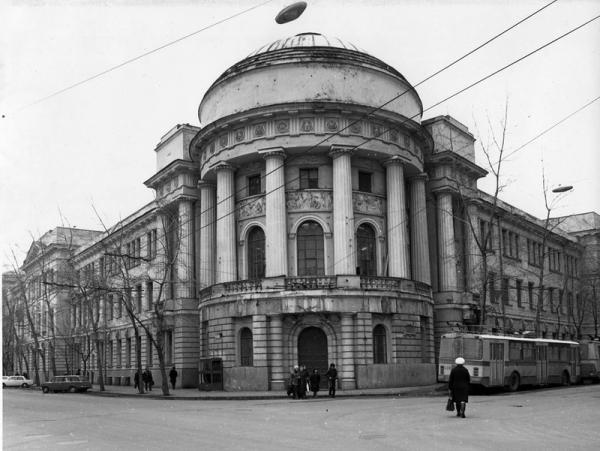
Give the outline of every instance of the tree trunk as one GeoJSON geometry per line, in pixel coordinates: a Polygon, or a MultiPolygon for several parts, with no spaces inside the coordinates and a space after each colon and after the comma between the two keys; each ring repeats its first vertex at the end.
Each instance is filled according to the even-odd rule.
{"type": "Polygon", "coordinates": [[[103,346],[100,344],[102,343],[96,331],[95,343],[96,351],[96,364],[98,371],[98,382],[100,391],[105,391],[104,381],[103,362],[103,354],[102,356],[103,346]]]}

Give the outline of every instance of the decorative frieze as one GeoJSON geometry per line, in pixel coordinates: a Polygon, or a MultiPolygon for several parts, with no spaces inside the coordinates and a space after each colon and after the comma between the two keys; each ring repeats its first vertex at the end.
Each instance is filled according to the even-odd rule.
{"type": "Polygon", "coordinates": [[[382,197],[371,194],[365,193],[353,193],[353,210],[358,213],[366,214],[370,215],[383,216],[385,209],[385,201],[382,197]]]}
{"type": "Polygon", "coordinates": [[[332,191],[321,191],[313,190],[311,191],[291,191],[286,193],[286,204],[288,212],[297,211],[328,210],[331,210],[333,205],[332,191]]]}
{"type": "Polygon", "coordinates": [[[200,162],[205,166],[212,157],[241,143],[247,143],[257,139],[262,139],[284,135],[305,134],[313,134],[318,135],[339,133],[343,135],[358,135],[400,146],[417,154],[417,158],[422,158],[421,152],[418,146],[411,146],[412,140],[408,134],[402,132],[389,123],[369,121],[350,116],[345,111],[345,114],[333,115],[302,116],[294,114],[284,117],[273,115],[260,117],[260,122],[254,122],[249,121],[245,124],[229,130],[225,128],[203,146],[203,150],[200,155],[200,162]]]}
{"type": "Polygon", "coordinates": [[[238,204],[239,219],[246,219],[265,215],[265,199],[264,195],[259,197],[252,197],[245,199],[241,200],[238,204]]]}

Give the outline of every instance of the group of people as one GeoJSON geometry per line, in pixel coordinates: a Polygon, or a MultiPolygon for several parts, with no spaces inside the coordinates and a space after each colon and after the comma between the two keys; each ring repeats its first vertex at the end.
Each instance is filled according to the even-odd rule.
{"type": "MultiPolygon", "coordinates": [[[[146,391],[151,391],[154,384],[153,377],[151,372],[147,366],[146,368],[142,373],[142,382],[146,391]]],[[[139,377],[139,373],[137,371],[134,376],[134,388],[137,389],[140,385],[139,377]]]]}
{"type": "MultiPolygon", "coordinates": [[[[144,385],[144,389],[147,391],[152,391],[152,387],[154,384],[153,376],[149,368],[147,366],[145,370],[142,374],[142,381],[144,385]]],[[[175,366],[173,366],[169,373],[169,378],[173,389],[175,389],[176,382],[178,374],[175,366]]],[[[134,381],[135,389],[139,388],[139,375],[137,371],[134,377],[134,381]]]]}
{"type": "MultiPolygon", "coordinates": [[[[315,398],[320,389],[321,377],[318,369],[313,369],[312,373],[309,372],[305,365],[296,365],[290,373],[287,390],[287,394],[295,399],[306,399],[307,392],[312,392],[315,398]]],[[[338,377],[335,364],[331,363],[329,368],[325,375],[328,381],[329,397],[335,397],[336,386],[338,377]]]]}

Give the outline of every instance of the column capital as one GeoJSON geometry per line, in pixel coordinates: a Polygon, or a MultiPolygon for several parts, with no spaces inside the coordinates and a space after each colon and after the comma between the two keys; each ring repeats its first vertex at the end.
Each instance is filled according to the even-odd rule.
{"type": "Polygon", "coordinates": [[[428,174],[426,173],[419,173],[419,174],[409,177],[409,181],[413,182],[414,181],[422,181],[426,182],[429,178],[428,174]]]}
{"type": "Polygon", "coordinates": [[[197,183],[197,188],[200,189],[213,189],[217,186],[213,183],[208,181],[203,180],[199,180],[197,183]]]}
{"type": "Polygon", "coordinates": [[[265,160],[266,159],[270,157],[277,157],[286,158],[286,156],[285,151],[283,147],[273,147],[269,148],[258,149],[258,154],[262,156],[265,160]]]}
{"type": "Polygon", "coordinates": [[[357,147],[353,146],[341,145],[335,145],[335,144],[330,146],[329,156],[332,158],[335,158],[341,155],[346,154],[351,155],[355,149],[357,147]]]}
{"type": "Polygon", "coordinates": [[[237,167],[229,163],[224,162],[220,162],[216,164],[210,169],[213,169],[218,172],[218,171],[227,170],[234,172],[237,168],[237,167]]]}
{"type": "Polygon", "coordinates": [[[409,162],[403,158],[399,156],[394,156],[384,161],[383,164],[384,167],[395,165],[403,165],[409,162]]]}

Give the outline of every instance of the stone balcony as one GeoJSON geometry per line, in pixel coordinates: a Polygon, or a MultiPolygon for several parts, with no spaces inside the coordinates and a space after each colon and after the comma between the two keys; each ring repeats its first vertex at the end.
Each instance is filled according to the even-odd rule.
{"type": "Polygon", "coordinates": [[[256,294],[269,296],[286,292],[291,295],[295,292],[301,292],[306,295],[313,291],[327,292],[331,294],[341,291],[347,292],[348,290],[362,293],[385,292],[404,293],[408,295],[415,295],[422,297],[431,298],[432,294],[430,286],[424,283],[407,279],[387,277],[365,276],[305,276],[301,277],[277,277],[227,282],[213,285],[199,291],[198,296],[201,303],[217,297],[230,296],[242,296],[256,294]]]}

